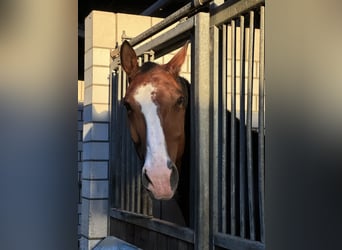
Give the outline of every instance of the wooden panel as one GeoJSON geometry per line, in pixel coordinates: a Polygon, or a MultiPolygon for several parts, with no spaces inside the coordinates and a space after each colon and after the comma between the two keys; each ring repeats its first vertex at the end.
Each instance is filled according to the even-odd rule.
{"type": "Polygon", "coordinates": [[[120,219],[111,218],[110,223],[110,235],[112,235],[128,242],[142,249],[147,250],[190,250],[194,249],[193,244],[181,240],[176,237],[173,237],[154,230],[143,227],[119,220],[120,219]]]}

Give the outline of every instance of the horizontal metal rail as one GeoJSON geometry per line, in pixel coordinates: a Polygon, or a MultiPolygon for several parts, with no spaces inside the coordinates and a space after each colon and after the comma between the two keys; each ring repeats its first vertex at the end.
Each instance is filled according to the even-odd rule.
{"type": "Polygon", "coordinates": [[[266,2],[264,1],[266,0],[246,0],[242,1],[239,1],[231,5],[231,2],[228,1],[221,5],[211,10],[210,23],[211,26],[215,26],[214,25],[218,26],[234,18],[239,16],[241,14],[247,12],[252,9],[266,2]]]}
{"type": "MultiPolygon", "coordinates": [[[[161,49],[159,48],[168,48],[172,50],[168,45],[171,41],[173,44],[182,37],[188,37],[187,31],[191,31],[195,24],[195,16],[188,19],[183,22],[179,23],[176,27],[169,31],[162,34],[151,41],[146,43],[139,47],[135,49],[137,56],[141,55],[145,52],[153,49],[155,52],[161,49]]],[[[155,56],[158,57],[158,55],[155,56]]]]}
{"type": "Polygon", "coordinates": [[[162,220],[156,219],[152,217],[136,213],[133,213],[121,210],[115,209],[110,210],[110,215],[112,218],[127,222],[144,228],[149,229],[162,234],[176,238],[189,243],[194,243],[194,231],[189,228],[180,226],[176,224],[162,220]]]}
{"type": "MultiPolygon", "coordinates": [[[[185,17],[190,15],[192,12],[195,13],[195,10],[201,7],[205,4],[211,2],[208,0],[197,0],[192,3],[191,2],[187,4],[166,18],[160,22],[156,24],[149,29],[130,40],[130,45],[134,46],[140,43],[154,35],[185,17]]],[[[114,50],[111,53],[111,57],[114,58],[117,56],[117,52],[118,51],[114,50]]]]}

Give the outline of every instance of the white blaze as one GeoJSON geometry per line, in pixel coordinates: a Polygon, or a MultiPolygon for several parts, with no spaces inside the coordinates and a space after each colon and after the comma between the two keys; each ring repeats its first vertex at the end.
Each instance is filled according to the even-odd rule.
{"type": "Polygon", "coordinates": [[[134,96],[135,100],[140,104],[142,112],[145,118],[146,126],[146,148],[147,152],[146,153],[145,164],[146,169],[157,167],[166,167],[169,158],[166,150],[166,146],[164,133],[162,128],[158,114],[157,105],[153,102],[153,97],[156,93],[156,89],[152,85],[150,82],[138,88],[134,96]]]}

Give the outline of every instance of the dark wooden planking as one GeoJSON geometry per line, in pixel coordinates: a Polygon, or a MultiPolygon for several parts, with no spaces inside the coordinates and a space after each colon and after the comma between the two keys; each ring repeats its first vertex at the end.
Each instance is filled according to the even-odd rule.
{"type": "Polygon", "coordinates": [[[161,234],[157,234],[157,238],[156,243],[157,248],[155,249],[163,249],[168,250],[168,239],[165,235],[161,234]]]}
{"type": "Polygon", "coordinates": [[[226,234],[218,233],[214,235],[214,243],[215,245],[224,249],[241,250],[263,250],[265,249],[265,245],[259,242],[250,240],[226,234]]]}
{"type": "Polygon", "coordinates": [[[170,222],[164,221],[147,216],[142,215],[113,209],[110,213],[112,219],[117,219],[129,223],[134,224],[153,231],[159,232],[166,235],[177,238],[190,243],[194,243],[194,232],[190,228],[182,227],[170,222]]]}

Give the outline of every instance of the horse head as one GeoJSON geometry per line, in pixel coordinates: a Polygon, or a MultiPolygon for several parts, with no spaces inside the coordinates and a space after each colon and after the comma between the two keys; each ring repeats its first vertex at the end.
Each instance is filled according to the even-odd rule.
{"type": "Polygon", "coordinates": [[[185,144],[185,115],[188,99],[188,95],[186,87],[181,82],[179,75],[180,69],[186,58],[188,43],[186,43],[172,59],[168,63],[160,65],[152,62],[147,62],[140,67],[137,60],[137,56],[134,50],[126,40],[122,45],[120,51],[121,66],[128,76],[129,85],[126,92],[123,102],[127,110],[128,121],[131,137],[135,145],[138,156],[144,161],[142,169],[142,184],[149,192],[153,198],[166,200],[172,198],[178,186],[179,176],[185,144]]]}

